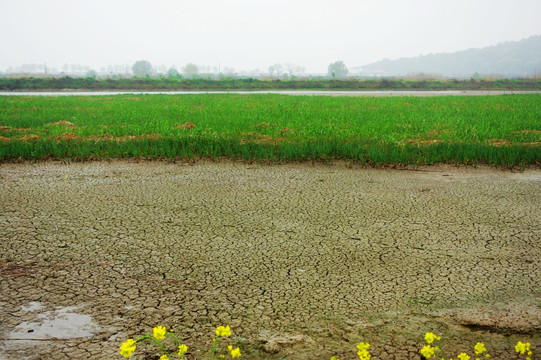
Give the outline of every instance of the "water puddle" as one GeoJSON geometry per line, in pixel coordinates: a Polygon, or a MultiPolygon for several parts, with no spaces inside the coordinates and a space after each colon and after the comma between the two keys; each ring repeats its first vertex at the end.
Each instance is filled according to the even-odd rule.
{"type": "Polygon", "coordinates": [[[93,323],[90,315],[83,314],[75,312],[82,306],[64,307],[58,307],[53,311],[43,311],[43,305],[37,302],[30,302],[28,306],[22,306],[21,310],[26,313],[32,313],[33,317],[31,321],[25,321],[16,326],[14,330],[7,334],[5,344],[7,348],[24,347],[38,343],[52,339],[69,339],[95,336],[93,335],[101,329],[93,323]]]}

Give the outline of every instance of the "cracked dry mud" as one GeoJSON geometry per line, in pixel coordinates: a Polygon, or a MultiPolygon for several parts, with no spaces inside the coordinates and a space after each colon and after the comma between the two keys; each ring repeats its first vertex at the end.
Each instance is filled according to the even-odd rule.
{"type": "MultiPolygon", "coordinates": [[[[54,163],[0,165],[0,338],[0,359],[120,358],[118,347],[122,341],[162,325],[173,328],[191,349],[190,358],[202,359],[217,325],[230,324],[234,333],[231,342],[241,346],[244,358],[295,359],[355,358],[355,345],[360,341],[370,341],[373,359],[418,359],[426,330],[443,335],[443,346],[455,357],[458,351],[472,351],[475,341],[484,341],[495,359],[515,358],[511,351],[519,339],[539,348],[541,327],[541,170],[513,173],[490,169],[435,167],[409,171],[347,168],[343,165],[252,165],[228,163],[170,164],[158,162],[112,162],[63,164],[54,163]],[[62,326],[70,324],[65,332],[44,330],[62,326]]],[[[134,358],[155,359],[156,351],[141,345],[134,358]]]]}

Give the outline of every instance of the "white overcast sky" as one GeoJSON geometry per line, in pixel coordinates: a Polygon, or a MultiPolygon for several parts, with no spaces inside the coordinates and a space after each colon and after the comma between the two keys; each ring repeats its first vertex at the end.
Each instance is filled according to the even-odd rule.
{"type": "Polygon", "coordinates": [[[359,66],[386,58],[397,58],[437,52],[451,52],[476,47],[484,47],[511,40],[519,40],[541,33],[541,0],[269,0],[0,0],[0,72],[10,66],[33,63],[43,63],[60,68],[65,63],[88,65],[98,70],[103,66],[118,64],[132,65],[136,60],[148,60],[154,65],[176,66],[180,68],[190,61],[199,65],[228,67],[247,71],[258,68],[265,71],[274,63],[292,63],[305,66],[307,73],[324,73],[331,62],[342,59],[349,68],[359,66]]]}

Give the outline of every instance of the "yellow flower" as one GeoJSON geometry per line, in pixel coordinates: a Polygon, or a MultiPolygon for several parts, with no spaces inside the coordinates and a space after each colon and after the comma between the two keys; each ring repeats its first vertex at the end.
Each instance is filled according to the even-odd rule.
{"type": "Polygon", "coordinates": [[[370,346],[370,344],[368,343],[360,342],[357,346],[358,349],[361,350],[368,350],[370,346]]]}
{"type": "Polygon", "coordinates": [[[135,351],[136,347],[136,341],[132,339],[129,339],[122,343],[122,344],[119,349],[120,349],[120,354],[126,358],[132,356],[133,351],[135,351]]]}
{"type": "Polygon", "coordinates": [[[169,357],[165,354],[163,355],[158,359],[161,360],[169,360],[169,357]]]}
{"type": "Polygon", "coordinates": [[[425,345],[421,350],[420,352],[426,359],[430,358],[435,355],[435,348],[429,345],[425,345]]]}
{"type": "Polygon", "coordinates": [[[360,360],[370,360],[371,356],[368,350],[370,346],[370,344],[368,343],[360,342],[357,346],[357,348],[360,350],[357,352],[357,356],[358,354],[360,360]]]}
{"type": "Polygon", "coordinates": [[[434,343],[432,342],[435,340],[441,340],[441,337],[436,336],[434,333],[430,332],[429,332],[425,334],[425,339],[427,343],[428,344],[434,343]]]}
{"type": "Polygon", "coordinates": [[[484,344],[480,342],[479,342],[474,346],[475,354],[479,355],[484,353],[485,351],[486,353],[486,348],[484,344]]]}
{"type": "Polygon", "coordinates": [[[516,352],[522,354],[523,354],[528,351],[528,355],[530,355],[532,354],[530,350],[530,343],[522,343],[520,340],[515,347],[516,352]]]}
{"type": "Polygon", "coordinates": [[[179,356],[183,356],[188,350],[188,348],[185,344],[181,344],[178,348],[179,348],[178,354],[179,356]]]}
{"type": "Polygon", "coordinates": [[[339,360],[339,359],[333,356],[333,358],[332,356],[330,360],[339,360]]]}
{"type": "Polygon", "coordinates": [[[238,347],[234,349],[233,348],[230,344],[228,347],[228,349],[230,353],[232,358],[239,358],[241,357],[241,353],[239,347],[238,347]]]}
{"type": "Polygon", "coordinates": [[[457,354],[458,359],[463,360],[470,360],[470,355],[469,357],[466,353],[462,353],[458,355],[457,354]]]}
{"type": "Polygon", "coordinates": [[[231,336],[231,331],[229,326],[223,327],[225,326],[218,326],[216,329],[216,336],[225,337],[231,336]]]}
{"type": "Polygon", "coordinates": [[[371,357],[370,353],[366,350],[361,350],[357,352],[357,356],[358,355],[360,360],[370,360],[371,358],[371,357]]]}
{"type": "Polygon", "coordinates": [[[163,326],[158,326],[153,328],[153,337],[157,339],[158,340],[165,338],[165,335],[167,331],[165,327],[163,326]]]}
{"type": "Polygon", "coordinates": [[[241,357],[241,353],[239,348],[237,346],[237,348],[232,350],[230,354],[231,354],[232,358],[239,358],[241,357]]]}

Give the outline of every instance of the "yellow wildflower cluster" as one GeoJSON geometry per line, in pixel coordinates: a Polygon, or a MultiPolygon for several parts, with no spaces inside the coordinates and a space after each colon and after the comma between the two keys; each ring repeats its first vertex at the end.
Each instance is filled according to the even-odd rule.
{"type": "Polygon", "coordinates": [[[515,348],[516,352],[522,354],[528,352],[528,355],[531,355],[530,347],[530,343],[523,343],[520,341],[516,344],[515,348]]]}
{"type": "Polygon", "coordinates": [[[434,346],[430,345],[432,344],[436,341],[440,341],[441,337],[438,336],[431,332],[427,332],[425,335],[425,340],[427,344],[420,351],[421,355],[427,359],[436,356],[436,353],[439,349],[438,345],[434,346]]]}
{"type": "MultiPolygon", "coordinates": [[[[216,337],[217,338],[213,338],[213,344],[211,350],[211,359],[213,359],[218,349],[219,338],[223,337],[227,337],[231,336],[231,330],[229,326],[218,326],[215,331],[216,337]]],[[[232,359],[239,358],[241,357],[240,347],[235,348],[231,345],[227,345],[228,352],[232,359]]],[[[219,358],[224,359],[226,358],[226,355],[220,353],[219,358]]]]}
{"type": "MultiPolygon", "coordinates": [[[[490,356],[487,352],[487,350],[484,344],[478,341],[474,348],[475,353],[476,355],[480,355],[484,354],[483,356],[486,358],[490,358],[490,356]]],[[[476,358],[476,360],[480,360],[480,358],[476,358]]]]}
{"type": "Polygon", "coordinates": [[[370,345],[368,342],[364,343],[365,342],[360,342],[357,346],[358,351],[357,354],[358,355],[360,360],[370,360],[371,358],[371,356],[368,350],[370,346],[370,345]]]}
{"type": "Polygon", "coordinates": [[[166,348],[163,344],[162,340],[169,336],[173,338],[179,350],[178,354],[181,359],[185,359],[184,355],[187,351],[188,347],[180,342],[180,341],[172,331],[168,332],[164,326],[157,326],[153,328],[152,336],[148,334],[143,335],[136,339],[129,339],[122,343],[119,349],[122,356],[126,357],[131,357],[136,349],[137,342],[144,341],[154,342],[159,347],[162,352],[162,354],[159,359],[162,360],[169,360],[171,356],[167,352],[166,348]]]}
{"type": "Polygon", "coordinates": [[[182,357],[188,350],[188,347],[184,344],[180,344],[182,345],[179,345],[178,355],[182,357]]]}
{"type": "Polygon", "coordinates": [[[425,334],[425,341],[428,343],[426,344],[431,344],[435,341],[433,340],[441,340],[441,337],[437,336],[433,333],[431,332],[429,332],[425,334]]]}
{"type": "MultiPolygon", "coordinates": [[[[181,343],[171,329],[169,333],[164,326],[157,326],[153,328],[152,336],[147,334],[135,339],[128,339],[122,343],[119,349],[120,353],[123,357],[131,357],[136,349],[136,344],[140,341],[148,341],[156,343],[163,353],[158,360],[167,360],[171,359],[166,348],[161,341],[168,336],[173,337],[178,347],[178,351],[177,355],[182,359],[186,360],[187,346],[181,343]]],[[[421,355],[427,359],[434,357],[445,360],[445,357],[440,354],[441,350],[435,342],[442,339],[430,331],[424,337],[427,344],[420,350],[421,355]]],[[[213,359],[218,348],[219,338],[231,336],[231,330],[229,326],[218,326],[215,331],[217,337],[213,339],[213,345],[211,351],[211,356],[213,359]]],[[[369,351],[370,345],[368,342],[360,342],[357,346],[359,360],[371,360],[371,355],[369,351]]],[[[520,341],[515,346],[516,352],[522,355],[526,355],[525,360],[531,360],[532,352],[530,348],[530,343],[524,343],[520,341]]],[[[484,344],[478,341],[474,347],[474,351],[476,356],[475,360],[480,360],[480,356],[487,358],[491,358],[484,344]]],[[[233,345],[228,345],[226,354],[219,354],[219,358],[225,359],[228,353],[231,359],[241,358],[241,352],[239,347],[233,348],[233,345]]],[[[471,358],[467,353],[463,352],[457,355],[457,360],[470,360],[471,358]]],[[[333,356],[330,360],[340,360],[333,356]]]]}
{"type": "Polygon", "coordinates": [[[238,347],[234,349],[233,348],[230,344],[228,347],[228,349],[230,354],[232,358],[239,358],[241,355],[239,347],[238,347]]]}
{"type": "Polygon", "coordinates": [[[167,332],[165,327],[163,326],[158,326],[153,328],[153,337],[158,340],[164,339],[167,332]]]}
{"type": "Polygon", "coordinates": [[[428,359],[434,356],[436,351],[435,347],[433,347],[429,345],[425,345],[421,350],[420,352],[424,357],[428,359]]]}
{"type": "Polygon", "coordinates": [[[132,356],[132,354],[136,349],[136,341],[132,339],[129,339],[122,343],[122,345],[120,347],[120,353],[122,356],[127,358],[128,357],[132,356]]]}
{"type": "Polygon", "coordinates": [[[219,337],[227,337],[231,336],[231,331],[229,325],[225,327],[223,326],[218,326],[216,329],[216,336],[219,337]]]}
{"type": "MultiPolygon", "coordinates": [[[[430,345],[436,341],[442,340],[441,338],[430,332],[425,334],[425,339],[427,343],[420,351],[421,354],[424,358],[429,359],[433,357],[436,357],[442,360],[447,360],[442,356],[437,354],[441,349],[437,346],[430,345]]],[[[480,355],[486,359],[490,358],[490,354],[488,353],[484,343],[478,342],[474,347],[474,351],[476,356],[475,360],[481,360],[480,355]]],[[[526,360],[531,360],[532,351],[530,349],[530,343],[523,343],[519,341],[515,347],[516,352],[522,354],[527,354],[526,360]]],[[[463,352],[457,355],[457,360],[469,360],[472,358],[467,353],[463,352]]],[[[452,359],[446,359],[449,360],[454,360],[452,359]]]]}
{"type": "Polygon", "coordinates": [[[516,344],[515,348],[516,352],[521,354],[521,355],[525,354],[527,355],[526,360],[531,360],[530,356],[532,355],[532,351],[530,349],[530,343],[523,343],[520,341],[516,344]]]}
{"type": "MultiPolygon", "coordinates": [[[[425,341],[428,343],[419,351],[424,358],[428,359],[436,356],[442,360],[446,359],[442,356],[437,354],[440,350],[439,346],[435,346],[429,345],[436,341],[440,341],[441,337],[438,336],[431,332],[425,333],[425,341]]],[[[490,357],[484,344],[480,342],[477,342],[474,349],[476,355],[482,355],[486,358],[490,357]]],[[[463,352],[457,355],[458,360],[469,360],[472,358],[466,353],[463,352]]],[[[475,360],[481,360],[478,356],[475,360]]],[[[451,358],[447,360],[452,360],[451,358]]]]}
{"type": "MultiPolygon", "coordinates": [[[[424,358],[428,359],[435,357],[442,360],[446,360],[444,355],[438,353],[442,352],[437,344],[431,345],[436,341],[440,341],[441,338],[433,333],[429,332],[425,334],[425,341],[428,343],[419,351],[424,358]]],[[[368,350],[371,344],[362,342],[357,345],[359,360],[370,360],[371,356],[368,350]]],[[[531,360],[532,351],[530,349],[530,343],[523,343],[519,341],[515,347],[516,353],[525,354],[528,356],[524,360],[531,360]]],[[[475,354],[478,356],[482,355],[485,359],[490,357],[484,344],[478,341],[474,347],[475,354]]],[[[467,353],[463,352],[457,355],[457,360],[470,360],[471,358],[467,353]]],[[[334,356],[329,360],[340,360],[334,356]]],[[[480,358],[476,356],[475,360],[480,360],[480,358]]],[[[453,360],[450,357],[448,360],[453,360]]]]}

